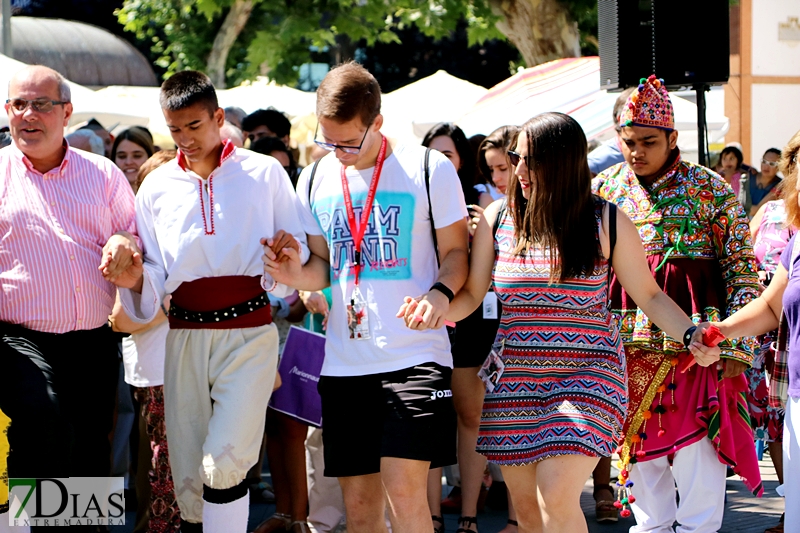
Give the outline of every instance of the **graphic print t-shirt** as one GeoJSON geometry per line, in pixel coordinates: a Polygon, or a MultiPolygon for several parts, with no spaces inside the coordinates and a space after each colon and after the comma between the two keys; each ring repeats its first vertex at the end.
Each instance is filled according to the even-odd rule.
{"type": "MultiPolygon", "coordinates": [[[[446,329],[421,331],[409,330],[396,314],[405,296],[419,296],[427,293],[439,275],[433,242],[424,175],[425,147],[399,144],[386,159],[380,178],[369,223],[362,245],[362,266],[360,278],[360,291],[367,302],[371,338],[366,340],[350,340],[346,310],[354,288],[354,245],[344,200],[341,179],[341,165],[332,153],[320,161],[312,186],[310,207],[308,183],[313,164],[305,168],[298,182],[299,210],[306,234],[324,236],[330,251],[332,306],[326,331],[326,355],[321,375],[334,376],[352,376],[389,372],[432,361],[448,367],[453,366],[446,329]]],[[[462,190],[455,168],[441,153],[431,150],[429,163],[431,200],[435,228],[441,229],[465,218],[467,214],[462,190]]],[[[374,168],[358,171],[348,168],[347,177],[356,219],[359,224],[374,168]]]]}

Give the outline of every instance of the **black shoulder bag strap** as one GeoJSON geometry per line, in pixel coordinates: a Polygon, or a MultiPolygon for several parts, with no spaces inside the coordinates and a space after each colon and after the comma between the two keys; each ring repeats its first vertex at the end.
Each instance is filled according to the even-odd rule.
{"type": "Polygon", "coordinates": [[[322,158],[318,158],[313,164],[312,169],[308,184],[308,196],[309,208],[311,208],[311,200],[314,180],[318,165],[322,158]]]}
{"type": "Polygon", "coordinates": [[[429,214],[433,243],[436,255],[437,262],[437,266],[440,266],[440,259],[438,247],[438,240],[435,227],[430,192],[430,179],[429,160],[431,149],[427,147],[424,159],[424,176],[429,210],[429,214]]]}
{"type": "Polygon", "coordinates": [[[617,212],[617,206],[613,203],[609,203],[609,245],[610,251],[609,255],[608,260],[609,265],[611,265],[613,257],[614,250],[617,238],[617,228],[616,224],[617,212]]]}
{"type": "Polygon", "coordinates": [[[608,229],[609,237],[609,256],[607,260],[607,295],[608,299],[607,304],[609,310],[611,307],[610,282],[612,267],[612,262],[614,250],[617,238],[617,227],[616,223],[617,215],[617,205],[611,202],[608,202],[609,208],[608,212],[609,220],[609,225],[608,229]]]}
{"type": "Polygon", "coordinates": [[[493,226],[493,236],[497,237],[496,236],[498,229],[507,209],[507,198],[504,198],[496,217],[493,226]]]}

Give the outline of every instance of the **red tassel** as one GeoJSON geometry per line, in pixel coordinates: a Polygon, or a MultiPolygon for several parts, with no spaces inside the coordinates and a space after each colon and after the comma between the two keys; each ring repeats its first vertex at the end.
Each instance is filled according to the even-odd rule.
{"type": "Polygon", "coordinates": [[[631,516],[631,511],[627,509],[625,509],[620,512],[620,516],[623,518],[627,518],[631,516]]]}

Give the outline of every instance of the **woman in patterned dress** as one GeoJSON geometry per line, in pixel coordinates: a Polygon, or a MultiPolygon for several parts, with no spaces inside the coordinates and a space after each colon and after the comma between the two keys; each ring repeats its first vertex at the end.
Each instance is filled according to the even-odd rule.
{"type": "MultiPolygon", "coordinates": [[[[627,397],[625,362],[616,324],[607,307],[609,256],[617,276],[653,320],[674,338],[685,338],[698,363],[705,367],[719,360],[719,350],[701,345],[702,334],[680,308],[659,289],[650,273],[638,233],[631,220],[592,194],[585,135],[578,123],[566,114],[546,113],[529,120],[522,128],[514,151],[509,153],[516,172],[509,185],[508,207],[500,200],[487,208],[473,241],[469,279],[451,304],[447,320],[461,320],[481,303],[491,282],[502,304],[502,318],[495,345],[504,368],[493,391],[486,395],[477,450],[500,465],[517,512],[520,532],[587,532],[587,526],[578,501],[584,485],[600,456],[610,456],[619,437],[625,416],[627,397]],[[609,234],[618,234],[612,257],[609,234]],[[609,227],[609,212],[615,217],[609,227]]],[[[408,298],[402,311],[408,324],[415,319],[415,301],[408,298]]]]}

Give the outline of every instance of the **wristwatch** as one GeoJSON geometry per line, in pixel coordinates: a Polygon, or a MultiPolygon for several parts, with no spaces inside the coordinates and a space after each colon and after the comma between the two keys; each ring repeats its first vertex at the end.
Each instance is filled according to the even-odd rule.
{"type": "Polygon", "coordinates": [[[443,294],[447,297],[449,302],[452,302],[455,296],[452,290],[450,290],[447,286],[440,282],[436,282],[429,290],[437,290],[443,294]]]}
{"type": "Polygon", "coordinates": [[[686,348],[688,349],[691,343],[692,339],[694,333],[697,328],[696,326],[689,327],[683,335],[683,342],[686,348]]]}

